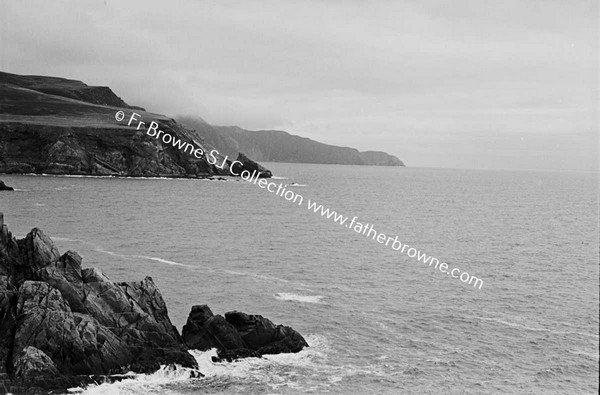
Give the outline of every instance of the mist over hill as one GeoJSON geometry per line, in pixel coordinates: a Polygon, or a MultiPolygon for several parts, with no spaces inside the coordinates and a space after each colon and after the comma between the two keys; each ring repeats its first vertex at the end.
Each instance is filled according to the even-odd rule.
{"type": "Polygon", "coordinates": [[[188,128],[193,129],[210,144],[216,147],[222,154],[235,157],[240,152],[245,152],[251,159],[259,161],[305,163],[392,166],[404,166],[403,162],[395,156],[379,151],[369,151],[361,152],[353,148],[336,146],[322,143],[283,131],[275,130],[265,130],[251,131],[235,126],[218,126],[210,125],[199,117],[189,116],[179,116],[175,119],[188,128]]]}
{"type": "Polygon", "coordinates": [[[25,173],[67,175],[169,177],[203,178],[218,175],[230,175],[229,166],[231,162],[217,154],[219,166],[207,159],[207,155],[190,155],[164,139],[160,140],[147,135],[145,128],[137,128],[138,122],[129,125],[114,118],[118,111],[128,117],[135,112],[138,120],[150,126],[152,121],[170,138],[187,143],[208,153],[214,148],[196,134],[167,116],[149,112],[140,107],[128,105],[108,87],[87,85],[80,81],[54,77],[21,75],[0,72],[0,173],[21,174],[25,173]]]}

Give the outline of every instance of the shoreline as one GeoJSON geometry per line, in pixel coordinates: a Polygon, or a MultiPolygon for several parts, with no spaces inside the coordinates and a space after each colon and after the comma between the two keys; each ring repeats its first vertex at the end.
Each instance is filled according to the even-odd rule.
{"type": "Polygon", "coordinates": [[[53,241],[38,228],[33,228],[25,237],[18,239],[12,235],[4,221],[4,214],[0,212],[0,342],[0,387],[7,393],[41,392],[51,390],[66,391],[71,387],[84,386],[106,380],[124,378],[131,372],[150,374],[162,369],[187,368],[188,378],[199,378],[204,376],[198,369],[198,363],[189,350],[206,351],[216,349],[217,353],[212,362],[227,362],[250,357],[260,358],[267,354],[296,353],[309,346],[306,340],[291,327],[276,324],[260,315],[248,314],[233,310],[222,315],[214,314],[206,304],[193,304],[187,320],[181,331],[173,325],[163,296],[151,277],[147,276],[140,281],[113,282],[98,268],[81,266],[83,259],[77,252],[69,251],[61,254],[53,241]]]}

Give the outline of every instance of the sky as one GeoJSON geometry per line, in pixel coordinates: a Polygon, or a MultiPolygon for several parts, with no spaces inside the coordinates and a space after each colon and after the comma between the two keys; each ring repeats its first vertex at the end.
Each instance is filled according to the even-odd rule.
{"type": "Polygon", "coordinates": [[[599,12],[597,0],[468,0],[370,1],[363,0],[159,1],[134,1],[0,0],[0,70],[13,73],[55,76],[80,80],[90,85],[108,86],[125,101],[165,115],[197,115],[214,125],[235,125],[248,129],[272,129],[283,130],[329,144],[384,151],[401,158],[408,166],[483,169],[598,171],[599,139],[599,12]]]}

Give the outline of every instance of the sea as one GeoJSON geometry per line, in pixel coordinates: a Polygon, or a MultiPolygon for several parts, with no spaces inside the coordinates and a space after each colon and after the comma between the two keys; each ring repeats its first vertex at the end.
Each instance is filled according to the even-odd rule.
{"type": "Polygon", "coordinates": [[[212,363],[215,350],[193,353],[205,378],[189,378],[189,370],[165,367],[154,374],[133,376],[120,382],[70,389],[73,394],[458,394],[506,393],[529,394],[597,394],[599,365],[599,173],[445,169],[266,163],[276,176],[273,181],[302,196],[305,203],[297,204],[248,182],[239,180],[108,178],[30,175],[1,175],[4,182],[18,189],[14,192],[0,192],[0,208],[11,231],[20,238],[36,226],[53,239],[61,252],[72,250],[83,256],[83,267],[99,267],[112,281],[136,281],[151,275],[163,294],[173,323],[181,330],[193,305],[207,304],[216,315],[235,310],[262,315],[275,323],[291,326],[305,337],[310,346],[297,354],[281,354],[226,363],[212,363]],[[484,281],[481,288],[463,282],[306,208],[309,199],[404,242],[484,281]]]}

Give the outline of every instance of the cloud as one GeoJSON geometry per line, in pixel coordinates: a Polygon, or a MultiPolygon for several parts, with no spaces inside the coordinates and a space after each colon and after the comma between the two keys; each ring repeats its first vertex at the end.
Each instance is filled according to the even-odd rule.
{"type": "Polygon", "coordinates": [[[169,115],[191,113],[217,124],[235,124],[248,128],[283,129],[332,144],[389,151],[412,165],[485,168],[506,167],[591,169],[597,166],[597,154],[589,148],[597,147],[597,4],[593,1],[419,1],[409,2],[381,1],[366,3],[359,1],[176,1],[167,3],[143,1],[63,1],[7,1],[2,3],[2,69],[14,73],[56,75],[112,87],[126,101],[169,115]],[[522,159],[507,162],[507,155],[522,159]]]}

